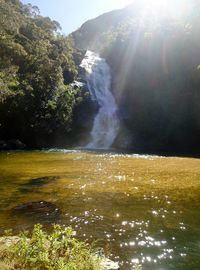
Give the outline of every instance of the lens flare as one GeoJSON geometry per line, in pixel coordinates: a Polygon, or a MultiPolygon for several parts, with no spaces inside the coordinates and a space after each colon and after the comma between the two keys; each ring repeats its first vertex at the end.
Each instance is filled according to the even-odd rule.
{"type": "Polygon", "coordinates": [[[165,0],[147,0],[145,1],[147,5],[150,5],[156,7],[161,7],[166,5],[167,3],[167,1],[165,0]]]}

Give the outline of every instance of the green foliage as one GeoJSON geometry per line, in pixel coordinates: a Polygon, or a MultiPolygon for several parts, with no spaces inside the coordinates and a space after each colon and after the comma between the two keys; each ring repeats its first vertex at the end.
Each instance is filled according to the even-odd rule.
{"type": "Polygon", "coordinates": [[[70,84],[74,79],[77,74],[77,67],[74,61],[74,56],[77,52],[70,38],[62,36],[59,32],[61,26],[55,21],[53,21],[49,18],[40,16],[38,8],[29,4],[24,6],[19,0],[14,1],[0,0],[0,23],[1,27],[0,32],[0,132],[2,139],[17,138],[32,146],[45,146],[55,142],[58,131],[65,136],[69,132],[72,117],[73,109],[76,103],[76,97],[77,91],[71,88],[70,84]]]}
{"type": "Polygon", "coordinates": [[[6,269],[41,270],[102,270],[102,267],[100,265],[100,260],[95,256],[94,251],[89,245],[83,242],[79,241],[74,237],[75,233],[71,228],[62,227],[58,225],[54,225],[52,232],[48,234],[43,230],[41,225],[37,224],[34,228],[31,234],[27,232],[20,234],[20,237],[16,244],[11,245],[9,248],[5,248],[0,251],[0,266],[4,264],[8,268],[1,268],[6,269]],[[15,266],[13,268],[9,268],[9,265],[15,266]]]}

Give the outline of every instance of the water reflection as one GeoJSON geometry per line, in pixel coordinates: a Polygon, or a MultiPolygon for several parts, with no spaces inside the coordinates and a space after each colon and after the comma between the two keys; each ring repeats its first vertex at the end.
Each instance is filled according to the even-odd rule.
{"type": "MultiPolygon", "coordinates": [[[[1,232],[11,226],[16,231],[22,228],[30,228],[33,224],[33,219],[13,216],[11,209],[22,203],[43,200],[53,203],[61,210],[61,215],[54,221],[67,225],[71,225],[77,232],[79,238],[89,241],[99,240],[98,245],[104,248],[111,258],[120,262],[121,269],[128,270],[135,263],[142,264],[144,270],[167,270],[172,269],[191,270],[198,269],[200,264],[200,214],[199,208],[200,198],[199,180],[200,174],[200,160],[192,159],[163,158],[148,156],[143,157],[130,155],[104,154],[99,154],[88,152],[63,152],[36,152],[0,154],[1,179],[0,184],[0,222],[1,232]],[[31,179],[37,179],[37,183],[33,183],[31,179]],[[26,188],[24,192],[21,187],[26,188]]],[[[48,222],[54,222],[40,216],[34,222],[40,222],[48,226],[48,222]]]]}

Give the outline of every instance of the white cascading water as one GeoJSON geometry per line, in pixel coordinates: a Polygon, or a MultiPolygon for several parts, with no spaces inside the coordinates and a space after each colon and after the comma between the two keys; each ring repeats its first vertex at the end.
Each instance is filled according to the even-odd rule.
{"type": "Polygon", "coordinates": [[[117,117],[117,106],[114,98],[111,92],[111,73],[110,68],[105,59],[101,58],[97,54],[87,50],[85,57],[80,66],[86,70],[87,78],[87,83],[92,99],[97,101],[100,107],[98,112],[95,118],[93,126],[91,133],[91,142],[84,148],[93,149],[108,149],[112,146],[115,139],[118,133],[119,129],[119,121],[117,117]]]}

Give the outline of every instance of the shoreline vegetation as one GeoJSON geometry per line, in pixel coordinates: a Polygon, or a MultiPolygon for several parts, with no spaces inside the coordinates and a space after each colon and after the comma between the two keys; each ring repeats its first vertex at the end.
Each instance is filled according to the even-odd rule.
{"type": "MultiPolygon", "coordinates": [[[[62,227],[59,225],[54,225],[52,229],[51,233],[46,233],[41,224],[36,224],[31,233],[27,231],[21,233],[17,236],[12,236],[10,231],[5,232],[6,236],[0,238],[0,269],[5,270],[58,270],[114,270],[119,269],[118,263],[112,261],[107,258],[92,244],[90,245],[75,238],[76,233],[72,229],[71,227],[62,227]]],[[[141,269],[139,266],[132,269],[141,269]]]]}

